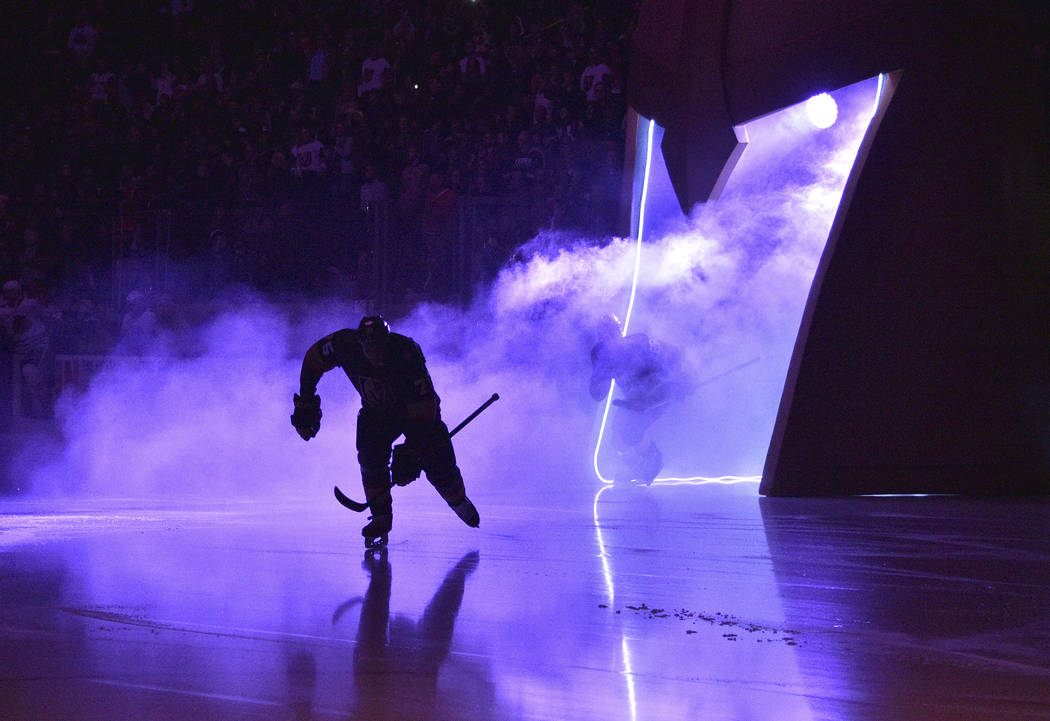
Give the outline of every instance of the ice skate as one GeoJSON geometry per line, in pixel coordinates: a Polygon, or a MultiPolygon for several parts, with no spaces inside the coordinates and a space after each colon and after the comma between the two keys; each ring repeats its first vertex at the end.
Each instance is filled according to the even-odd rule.
{"type": "Polygon", "coordinates": [[[463,500],[457,504],[450,504],[450,506],[460,518],[467,525],[475,528],[479,527],[480,521],[480,517],[476,508],[468,498],[464,496],[463,500]]]}
{"type": "Polygon", "coordinates": [[[642,451],[637,470],[638,480],[642,485],[649,486],[653,483],[663,466],[663,454],[651,439],[646,449],[642,451]]]}
{"type": "Polygon", "coordinates": [[[385,547],[388,541],[388,535],[392,526],[392,513],[371,515],[370,522],[363,527],[361,532],[364,538],[366,549],[377,549],[385,547]]]}
{"type": "Polygon", "coordinates": [[[617,452],[618,466],[613,475],[614,484],[621,485],[635,484],[649,487],[655,480],[663,466],[663,458],[662,453],[656,445],[650,440],[641,447],[635,447],[617,452]]]}

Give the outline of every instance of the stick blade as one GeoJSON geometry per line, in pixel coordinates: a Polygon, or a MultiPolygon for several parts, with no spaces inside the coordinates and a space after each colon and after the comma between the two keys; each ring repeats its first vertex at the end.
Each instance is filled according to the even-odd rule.
{"type": "Polygon", "coordinates": [[[349,509],[356,512],[361,512],[367,509],[368,507],[367,503],[358,502],[348,497],[340,490],[338,486],[334,486],[334,494],[336,499],[340,504],[349,509]]]}

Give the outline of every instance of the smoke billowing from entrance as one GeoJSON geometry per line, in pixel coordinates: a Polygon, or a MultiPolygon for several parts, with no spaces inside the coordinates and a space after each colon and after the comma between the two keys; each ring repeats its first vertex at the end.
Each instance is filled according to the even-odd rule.
{"type": "MultiPolygon", "coordinates": [[[[848,173],[874,104],[873,81],[837,92],[839,122],[824,131],[813,128],[800,105],[749,125],[750,144],[722,198],[683,218],[670,211],[666,197],[652,199],[653,230],[644,244],[637,303],[629,331],[646,333],[681,350],[693,392],[675,403],[654,427],[671,475],[760,474],[802,309],[848,173]]],[[[353,439],[358,398],[338,369],[325,376],[319,387],[324,415],[319,436],[305,444],[288,423],[302,354],[312,341],[338,328],[355,326],[364,309],[335,300],[293,310],[247,292],[229,294],[222,313],[192,331],[193,355],[170,353],[171,339],[160,339],[153,353],[139,357],[114,356],[82,394],[59,399],[64,446],[48,461],[17,470],[34,492],[139,498],[228,498],[327,495],[333,482],[360,495],[353,439]]],[[[557,496],[569,483],[591,491],[597,482],[589,469],[600,409],[587,392],[595,324],[603,315],[626,311],[635,255],[633,240],[577,238],[551,231],[528,243],[466,310],[425,304],[405,318],[390,318],[394,331],[413,336],[423,348],[450,428],[496,391],[502,398],[456,437],[456,450],[472,496],[557,496]]]]}

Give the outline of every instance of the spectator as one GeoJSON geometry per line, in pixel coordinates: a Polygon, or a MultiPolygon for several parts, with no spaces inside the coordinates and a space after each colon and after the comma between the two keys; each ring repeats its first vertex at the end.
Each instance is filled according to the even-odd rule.
{"type": "Polygon", "coordinates": [[[351,297],[360,300],[364,300],[373,294],[375,286],[374,260],[371,252],[366,249],[361,249],[358,254],[353,268],[349,273],[349,279],[351,297]]]}
{"type": "Polygon", "coordinates": [[[603,60],[598,47],[592,47],[589,52],[589,63],[582,72],[580,78],[580,88],[589,103],[599,99],[599,84],[607,87],[612,78],[612,69],[603,60]]]}
{"type": "Polygon", "coordinates": [[[39,300],[28,296],[18,280],[9,280],[3,286],[0,313],[5,345],[16,354],[22,386],[21,403],[23,415],[32,418],[49,418],[52,413],[51,397],[52,361],[49,332],[45,322],[45,311],[39,300]]]}
{"type": "Polygon", "coordinates": [[[428,165],[423,161],[418,145],[414,144],[408,147],[406,162],[400,173],[399,196],[399,209],[405,218],[407,224],[411,224],[413,220],[418,222],[422,212],[430,173],[428,165]]]}
{"type": "Polygon", "coordinates": [[[143,355],[149,352],[156,338],[159,329],[158,318],[152,309],[144,291],[136,289],[131,291],[126,298],[126,310],[121,321],[121,349],[125,352],[132,355],[143,355]]]}
{"type": "Polygon", "coordinates": [[[305,127],[300,128],[297,140],[291,149],[295,162],[293,174],[298,181],[303,192],[310,197],[315,196],[325,172],[324,145],[318,136],[316,130],[312,131],[305,127]]]}
{"type": "Polygon", "coordinates": [[[527,184],[531,184],[535,180],[538,173],[543,170],[546,164],[544,155],[537,142],[534,134],[531,130],[523,129],[518,134],[518,146],[512,165],[513,170],[520,172],[527,184]]]}
{"type": "Polygon", "coordinates": [[[86,64],[94,53],[99,34],[97,30],[92,24],[86,11],[82,11],[78,16],[75,24],[68,36],[67,46],[75,61],[82,66],[86,64]]]}
{"type": "Polygon", "coordinates": [[[271,154],[266,176],[266,185],[269,198],[274,201],[286,200],[290,194],[293,184],[293,180],[287,155],[278,150],[271,154]]]}
{"type": "Polygon", "coordinates": [[[206,292],[213,297],[219,293],[233,281],[238,278],[240,261],[237,251],[228,231],[219,224],[209,234],[208,239],[209,251],[205,275],[207,282],[206,292]]]}
{"type": "Polygon", "coordinates": [[[358,96],[363,96],[367,93],[380,90],[384,87],[384,83],[388,76],[387,71],[391,69],[391,65],[383,55],[379,42],[374,41],[369,44],[369,52],[361,64],[360,80],[357,88],[358,96]]]}
{"type": "Polygon", "coordinates": [[[327,81],[330,70],[330,62],[327,38],[322,33],[315,37],[313,46],[309,54],[306,79],[309,86],[316,90],[327,81]]]}
{"type": "Polygon", "coordinates": [[[338,196],[346,197],[350,192],[356,169],[354,158],[354,145],[353,136],[349,133],[345,122],[340,120],[335,123],[333,133],[331,149],[332,156],[332,165],[336,167],[338,171],[335,177],[335,191],[338,196]]]}
{"type": "Polygon", "coordinates": [[[368,213],[385,208],[389,198],[389,189],[385,182],[379,177],[375,163],[370,162],[365,165],[364,172],[364,179],[360,191],[360,209],[368,213]]]}
{"type": "MultiPolygon", "coordinates": [[[[558,212],[559,221],[594,228],[593,201],[605,208],[619,168],[602,167],[603,182],[595,184],[594,159],[606,155],[595,143],[623,144],[622,48],[629,47],[630,11],[585,0],[566,7],[543,2],[530,7],[529,27],[516,19],[514,6],[449,6],[427,0],[385,11],[381,2],[337,13],[312,0],[272,14],[245,2],[230,14],[212,5],[172,0],[157,13],[145,13],[143,3],[94,3],[89,11],[66,13],[70,38],[52,38],[52,46],[67,45],[71,62],[64,68],[44,65],[17,89],[28,90],[23,107],[0,116],[0,135],[11,140],[0,148],[7,173],[0,186],[0,260],[11,279],[35,272],[49,285],[80,277],[60,264],[30,262],[22,256],[26,227],[39,228],[39,247],[50,246],[62,221],[76,215],[75,227],[89,230],[92,297],[122,300],[129,285],[129,246],[149,251],[149,270],[161,267],[152,256],[163,212],[173,211],[167,253],[184,257],[199,255],[215,205],[242,216],[231,230],[240,229],[253,206],[274,218],[273,242],[254,265],[264,288],[312,277],[305,265],[316,263],[312,276],[334,262],[332,253],[305,254],[300,249],[343,241],[341,264],[357,252],[356,200],[373,205],[396,190],[392,235],[418,248],[424,207],[428,208],[428,235],[435,239],[435,202],[425,203],[433,168],[442,167],[449,196],[482,195],[491,200],[461,228],[453,221],[440,245],[448,253],[458,252],[457,242],[476,236],[470,222],[487,229],[490,264],[558,212]],[[382,159],[394,182],[373,168],[368,189],[357,188],[362,158],[382,159]],[[321,145],[316,160],[300,164],[300,128],[321,145]],[[308,210],[303,192],[316,169],[319,190],[308,210]],[[354,202],[325,204],[332,186],[354,202]],[[144,54],[143,37],[159,40],[144,54]]],[[[10,49],[25,48],[15,25],[0,32],[10,49]]],[[[406,267],[384,267],[384,277],[408,284],[406,267]]],[[[24,9],[30,26],[33,13],[63,15],[51,5],[24,9]]],[[[54,257],[72,258],[67,230],[54,257]]],[[[79,290],[60,294],[64,302],[75,303],[79,290]]]]}
{"type": "Polygon", "coordinates": [[[155,93],[155,103],[160,105],[162,96],[166,96],[170,100],[175,96],[176,88],[179,82],[179,78],[172,70],[167,61],[161,61],[158,70],[151,76],[151,85],[155,93]]]}
{"type": "Polygon", "coordinates": [[[90,75],[90,99],[100,104],[105,104],[111,97],[115,98],[116,78],[115,73],[111,70],[108,62],[103,58],[99,57],[95,59],[94,70],[90,75]]]}
{"type": "Polygon", "coordinates": [[[469,76],[473,70],[479,76],[484,76],[486,68],[484,57],[476,51],[474,42],[469,40],[464,43],[464,54],[458,62],[458,66],[460,73],[463,77],[469,76]]]}
{"type": "Polygon", "coordinates": [[[455,279],[453,272],[447,272],[455,269],[452,238],[458,217],[458,196],[450,186],[444,173],[434,169],[430,174],[424,209],[422,228],[423,242],[431,268],[441,270],[431,275],[431,288],[437,298],[444,299],[452,289],[451,284],[455,279]]]}

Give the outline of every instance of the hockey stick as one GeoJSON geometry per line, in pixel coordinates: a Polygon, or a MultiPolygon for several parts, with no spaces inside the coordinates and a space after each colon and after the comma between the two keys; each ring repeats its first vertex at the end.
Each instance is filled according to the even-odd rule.
{"type": "MultiPolygon", "coordinates": [[[[451,431],[449,433],[449,440],[477,416],[493,403],[499,399],[498,393],[495,393],[451,431]]],[[[368,508],[368,504],[356,501],[348,497],[340,490],[338,486],[334,486],[334,492],[335,498],[340,504],[349,509],[356,512],[362,512],[368,508]]],[[[391,484],[391,488],[396,484],[391,484]]]]}

